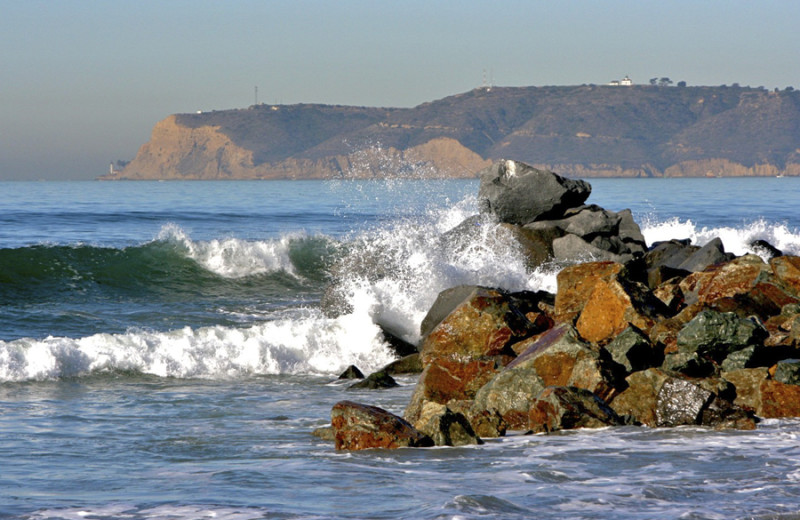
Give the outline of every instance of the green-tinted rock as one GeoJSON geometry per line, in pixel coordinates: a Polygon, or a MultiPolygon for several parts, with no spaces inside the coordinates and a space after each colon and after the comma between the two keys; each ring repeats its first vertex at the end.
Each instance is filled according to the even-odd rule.
{"type": "Polygon", "coordinates": [[[468,420],[463,414],[454,412],[444,405],[428,401],[423,406],[419,420],[414,425],[416,429],[432,438],[437,446],[456,446],[482,444],[482,440],[476,435],[468,420]]]}
{"type": "Polygon", "coordinates": [[[777,381],[785,384],[796,385],[800,385],[800,359],[787,359],[777,363],[774,376],[772,377],[777,381]]]}
{"type": "Polygon", "coordinates": [[[605,347],[615,362],[625,367],[627,373],[629,373],[660,365],[663,361],[662,356],[657,353],[649,339],[645,334],[635,327],[628,327],[605,347]]]}
{"type": "Polygon", "coordinates": [[[363,380],[348,387],[348,390],[355,389],[379,389],[392,388],[400,385],[388,374],[384,371],[379,371],[372,374],[363,380]]]}
{"type": "Polygon", "coordinates": [[[747,347],[761,343],[768,337],[768,333],[760,323],[754,320],[741,318],[732,312],[724,313],[704,309],[680,330],[677,336],[677,344],[680,351],[687,353],[695,352],[702,357],[708,357],[718,362],[722,362],[729,354],[747,347]]]}

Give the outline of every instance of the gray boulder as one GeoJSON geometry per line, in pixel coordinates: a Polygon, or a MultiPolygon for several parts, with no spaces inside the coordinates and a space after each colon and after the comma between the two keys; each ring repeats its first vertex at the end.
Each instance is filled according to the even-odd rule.
{"type": "Polygon", "coordinates": [[[728,261],[734,258],[733,254],[726,253],[721,239],[716,238],[711,241],[693,253],[677,267],[680,269],[693,272],[699,272],[714,264],[728,261]]]}
{"type": "Polygon", "coordinates": [[[481,212],[495,215],[502,222],[520,225],[524,225],[534,221],[560,217],[566,209],[582,205],[591,193],[591,186],[585,181],[564,178],[552,172],[537,169],[523,163],[511,160],[501,160],[479,172],[480,184],[478,197],[481,212]]]}

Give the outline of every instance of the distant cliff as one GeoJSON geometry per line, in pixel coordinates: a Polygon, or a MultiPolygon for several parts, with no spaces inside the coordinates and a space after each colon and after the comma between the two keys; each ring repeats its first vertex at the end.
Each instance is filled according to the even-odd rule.
{"type": "Polygon", "coordinates": [[[155,125],[151,138],[124,169],[101,179],[286,179],[365,178],[380,176],[469,177],[495,159],[512,158],[568,176],[596,177],[800,175],[800,92],[789,89],[780,92],[738,87],[590,86],[483,88],[406,109],[318,105],[255,105],[247,109],[173,115],[155,125]]]}

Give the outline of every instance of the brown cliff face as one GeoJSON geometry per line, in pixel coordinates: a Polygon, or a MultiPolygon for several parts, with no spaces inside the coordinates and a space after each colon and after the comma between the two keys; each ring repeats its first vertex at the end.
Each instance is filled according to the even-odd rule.
{"type": "Polygon", "coordinates": [[[326,105],[254,106],[247,109],[170,116],[155,126],[151,138],[121,173],[101,177],[107,179],[305,179],[399,177],[437,178],[470,177],[496,159],[511,158],[570,177],[690,177],[800,175],[800,92],[789,90],[779,92],[737,87],[615,87],[587,85],[574,87],[529,87],[478,89],[408,109],[335,106],[326,105]]]}

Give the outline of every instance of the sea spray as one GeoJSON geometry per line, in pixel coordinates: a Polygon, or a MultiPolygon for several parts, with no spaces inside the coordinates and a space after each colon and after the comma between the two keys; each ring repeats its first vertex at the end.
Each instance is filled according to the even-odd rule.
{"type": "Polygon", "coordinates": [[[430,212],[424,218],[402,219],[390,226],[361,234],[350,243],[348,253],[342,257],[335,268],[338,297],[346,301],[345,310],[358,301],[370,301],[374,322],[412,343],[419,342],[419,325],[440,291],[459,285],[467,284],[500,287],[511,291],[526,290],[553,290],[555,277],[553,271],[547,269],[531,272],[526,268],[524,256],[518,245],[501,225],[489,220],[482,220],[462,236],[447,236],[454,224],[459,224],[468,216],[463,205],[430,212]]]}

